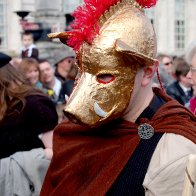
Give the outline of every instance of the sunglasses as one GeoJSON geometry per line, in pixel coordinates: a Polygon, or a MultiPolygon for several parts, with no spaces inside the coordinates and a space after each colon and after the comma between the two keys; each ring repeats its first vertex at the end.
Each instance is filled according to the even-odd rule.
{"type": "Polygon", "coordinates": [[[164,63],[164,65],[169,66],[167,65],[173,64],[171,60],[170,62],[164,63]]]}

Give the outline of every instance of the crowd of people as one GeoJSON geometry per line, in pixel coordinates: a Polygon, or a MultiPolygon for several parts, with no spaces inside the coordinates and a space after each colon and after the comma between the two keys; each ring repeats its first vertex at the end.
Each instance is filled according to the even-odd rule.
{"type": "Polygon", "coordinates": [[[53,65],[46,59],[39,59],[39,51],[34,43],[32,34],[25,31],[22,35],[22,42],[23,46],[20,57],[12,58],[8,55],[4,53],[0,52],[0,149],[0,195],[32,195],[30,194],[39,195],[39,194],[48,166],[53,155],[52,147],[53,131],[56,125],[64,119],[63,112],[63,108],[66,103],[66,97],[70,96],[74,83],[77,72],[77,68],[75,65],[74,53],[69,47],[64,51],[59,51],[55,59],[55,65],[53,65]]]}
{"type": "MultiPolygon", "coordinates": [[[[42,59],[31,33],[27,32],[22,33],[22,48],[19,58],[12,58],[7,54],[0,52],[0,196],[20,195],[40,195],[40,190],[42,196],[71,195],[158,195],[162,196],[171,195],[176,196],[182,194],[187,158],[190,154],[196,154],[196,42],[192,43],[184,55],[172,57],[167,54],[160,54],[156,57],[156,37],[152,26],[147,17],[141,14],[142,5],[128,3],[124,2],[119,2],[117,12],[112,2],[109,7],[113,7],[112,11],[98,33],[93,33],[89,39],[89,30],[80,37],[84,38],[83,42],[77,42],[77,36],[71,40],[75,32],[55,34],[63,43],[65,39],[72,43],[72,47],[77,51],[77,59],[75,53],[71,48],[67,47],[65,51],[56,51],[53,65],[48,59],[42,59]]],[[[81,7],[78,12],[83,9],[86,14],[91,10],[95,16],[99,5],[93,3],[93,11],[87,6],[81,7]]],[[[81,19],[77,19],[74,28],[78,31],[77,26],[81,19]]]]}
{"type": "MultiPolygon", "coordinates": [[[[192,105],[192,103],[190,107],[190,102],[191,98],[193,98],[195,93],[194,91],[194,87],[195,85],[191,76],[192,75],[192,71],[190,69],[190,65],[187,61],[186,57],[184,56],[177,57],[177,56],[173,57],[163,54],[162,54],[157,57],[158,60],[159,58],[158,76],[156,75],[154,76],[153,81],[153,87],[162,87],[166,92],[169,96],[176,100],[181,104],[190,109],[190,108],[194,107],[192,105]]],[[[192,47],[194,46],[189,46],[192,47]]]]}

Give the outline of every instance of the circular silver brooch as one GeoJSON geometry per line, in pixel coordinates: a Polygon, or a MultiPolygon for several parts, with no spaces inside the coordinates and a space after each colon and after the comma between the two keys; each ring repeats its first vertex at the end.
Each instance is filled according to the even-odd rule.
{"type": "Polygon", "coordinates": [[[138,134],[141,139],[150,139],[154,134],[154,129],[150,124],[144,123],[146,124],[141,124],[138,128],[138,134]]]}

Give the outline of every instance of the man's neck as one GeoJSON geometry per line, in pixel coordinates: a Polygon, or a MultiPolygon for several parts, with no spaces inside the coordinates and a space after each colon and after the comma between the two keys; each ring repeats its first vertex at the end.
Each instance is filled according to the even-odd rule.
{"type": "Polygon", "coordinates": [[[148,89],[142,89],[132,98],[127,110],[125,112],[123,118],[124,120],[132,122],[135,122],[136,120],[144,110],[150,103],[154,95],[154,94],[151,88],[146,88],[148,89]]]}
{"type": "Polygon", "coordinates": [[[47,83],[45,83],[45,86],[50,89],[54,89],[53,88],[55,84],[55,78],[54,76],[53,80],[47,83]]]}

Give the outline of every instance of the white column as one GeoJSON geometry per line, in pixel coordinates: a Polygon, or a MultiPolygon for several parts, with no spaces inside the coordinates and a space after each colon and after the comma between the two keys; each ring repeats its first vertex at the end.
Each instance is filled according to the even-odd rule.
{"type": "Polygon", "coordinates": [[[174,0],[160,0],[162,1],[158,1],[156,9],[156,16],[155,24],[156,28],[158,49],[158,53],[163,53],[170,54],[174,53],[174,0]]]}
{"type": "Polygon", "coordinates": [[[8,50],[13,52],[17,54],[21,53],[20,52],[21,44],[21,34],[20,36],[21,31],[21,27],[19,22],[19,18],[14,11],[18,11],[21,10],[21,0],[7,0],[7,36],[8,50]]]}
{"type": "Polygon", "coordinates": [[[73,1],[64,0],[64,9],[65,13],[71,14],[69,13],[71,13],[75,10],[77,6],[82,5],[83,1],[84,0],[71,0],[73,1]]]}
{"type": "Polygon", "coordinates": [[[49,28],[56,29],[53,31],[63,31],[65,27],[65,18],[63,10],[64,4],[63,5],[63,0],[55,0],[55,4],[53,1],[49,0],[35,0],[36,6],[35,20],[38,22],[42,23],[44,29],[45,28],[49,28]]]}

